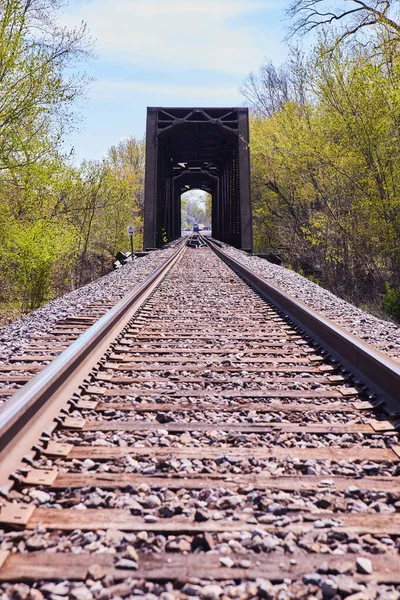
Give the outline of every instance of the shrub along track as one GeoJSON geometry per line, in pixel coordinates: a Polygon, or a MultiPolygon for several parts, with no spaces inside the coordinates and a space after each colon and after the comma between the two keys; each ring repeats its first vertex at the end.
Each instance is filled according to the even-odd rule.
{"type": "Polygon", "coordinates": [[[208,248],[181,248],[170,260],[165,279],[146,282],[148,299],[140,306],[136,295],[128,304],[121,324],[95,323],[102,342],[94,349],[90,328],[76,342],[82,355],[74,363],[72,346],[56,360],[54,356],[109,307],[93,305],[91,313],[59,323],[47,337],[14,359],[15,364],[0,374],[11,386],[2,390],[4,398],[47,361],[51,365],[40,374],[45,392],[35,389],[35,377],[14,396],[0,414],[2,450],[2,502],[0,525],[4,528],[0,575],[6,597],[100,599],[119,597],[204,598],[276,598],[347,597],[361,593],[357,598],[397,598],[394,586],[400,583],[400,520],[399,439],[393,424],[388,421],[381,399],[371,395],[334,361],[330,361],[289,321],[245,283],[208,248]],[[58,389],[53,377],[61,362],[67,374],[58,389]],[[47,401],[56,392],[49,410],[47,401]]]}

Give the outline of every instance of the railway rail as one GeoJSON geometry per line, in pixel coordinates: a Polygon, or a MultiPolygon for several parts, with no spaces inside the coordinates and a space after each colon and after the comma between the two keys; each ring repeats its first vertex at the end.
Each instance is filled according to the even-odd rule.
{"type": "Polygon", "coordinates": [[[400,376],[397,364],[348,335],[235,264],[214,245],[197,238],[181,246],[161,267],[115,306],[99,303],[54,325],[47,335],[38,335],[25,350],[0,367],[0,396],[7,401],[0,412],[1,510],[0,582],[6,598],[101,600],[108,598],[262,598],[400,598],[400,445],[397,429],[396,397],[400,376]],[[278,308],[264,298],[265,293],[279,304],[278,308]]]}

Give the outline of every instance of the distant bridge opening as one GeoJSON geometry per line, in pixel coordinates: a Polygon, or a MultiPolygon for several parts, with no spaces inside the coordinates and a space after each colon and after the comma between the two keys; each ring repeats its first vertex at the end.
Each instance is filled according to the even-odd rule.
{"type": "Polygon", "coordinates": [[[167,241],[173,240],[181,236],[181,197],[184,192],[194,188],[206,191],[212,196],[212,227],[213,237],[234,246],[247,250],[252,250],[252,230],[250,184],[248,108],[148,108],[147,113],[144,241],[145,249],[159,248],[167,241]]]}
{"type": "Polygon", "coordinates": [[[190,188],[190,186],[186,185],[180,198],[181,204],[181,227],[183,231],[192,230],[194,225],[196,224],[200,226],[200,230],[204,229],[209,230],[211,229],[212,197],[210,193],[204,190],[194,188],[190,188]]]}

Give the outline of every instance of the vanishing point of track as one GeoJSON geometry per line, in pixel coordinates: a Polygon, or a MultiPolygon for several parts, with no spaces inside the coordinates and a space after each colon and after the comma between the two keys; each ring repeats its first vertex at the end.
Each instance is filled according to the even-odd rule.
{"type": "MultiPolygon", "coordinates": [[[[117,581],[144,580],[170,583],[170,594],[185,594],[192,581],[191,595],[215,599],[223,594],[223,581],[296,581],[311,587],[328,574],[350,575],[355,587],[361,581],[400,584],[400,559],[397,545],[400,539],[400,447],[394,419],[388,420],[395,398],[396,366],[387,360],[389,388],[387,405],[371,393],[297,327],[231,270],[209,247],[189,248],[181,246],[168,262],[166,275],[161,269],[132,295],[117,306],[96,305],[55,325],[49,334],[37,336],[29,348],[0,369],[2,397],[12,396],[0,414],[1,490],[4,498],[0,512],[0,526],[5,529],[4,549],[0,554],[0,581],[33,583],[48,580],[103,582],[108,594],[99,591],[97,597],[129,596],[132,590],[117,581]],[[56,377],[60,368],[64,373],[61,383],[56,377]]],[[[268,598],[268,588],[259,583],[259,597],[268,598]]],[[[362,369],[361,351],[357,349],[357,365],[362,369]]],[[[346,368],[351,354],[343,352],[346,368]]]]}

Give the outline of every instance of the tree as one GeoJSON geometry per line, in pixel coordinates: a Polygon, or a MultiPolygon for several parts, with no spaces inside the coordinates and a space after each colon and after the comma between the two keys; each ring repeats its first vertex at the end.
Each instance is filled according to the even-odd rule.
{"type": "Polygon", "coordinates": [[[251,72],[245,80],[240,90],[249,103],[253,113],[261,116],[270,117],[277,111],[281,110],[287,102],[292,101],[302,105],[309,99],[307,95],[308,87],[307,81],[308,74],[304,55],[302,51],[291,47],[288,61],[277,67],[270,61],[266,61],[259,69],[258,73],[251,72]]]}
{"type": "Polygon", "coordinates": [[[63,135],[74,126],[73,103],[84,92],[86,81],[85,75],[80,76],[76,73],[68,74],[68,70],[78,61],[87,57],[90,52],[91,44],[85,24],[72,30],[57,25],[57,11],[62,4],[59,0],[0,0],[0,170],[8,170],[22,167],[38,161],[59,145],[63,135]]]}
{"type": "Polygon", "coordinates": [[[398,37],[400,36],[400,24],[397,19],[397,12],[400,0],[339,0],[335,2],[331,0],[293,0],[288,10],[289,17],[294,20],[289,35],[299,34],[304,35],[316,29],[337,24],[342,27],[341,31],[335,43],[342,41],[349,37],[359,34],[368,29],[378,26],[383,28],[398,37]]]}
{"type": "Polygon", "coordinates": [[[357,302],[378,301],[380,294],[385,292],[385,281],[389,281],[393,290],[400,284],[400,258],[396,249],[400,246],[400,121],[400,61],[392,46],[384,47],[378,56],[373,49],[344,43],[329,53],[326,45],[320,42],[306,63],[306,102],[288,100],[268,118],[257,112],[251,122],[252,179],[255,223],[255,240],[258,251],[279,251],[285,263],[319,279],[330,289],[357,302]]]}
{"type": "Polygon", "coordinates": [[[56,160],[54,156],[17,170],[2,189],[0,197],[0,311],[2,302],[23,312],[36,308],[53,297],[82,285],[110,271],[117,250],[128,250],[127,224],[135,224],[135,247],[141,250],[141,236],[143,217],[144,141],[129,138],[109,150],[106,158],[101,161],[84,162],[79,168],[72,167],[60,157],[56,160]]]}
{"type": "Polygon", "coordinates": [[[108,196],[112,202],[110,206],[108,223],[114,223],[114,234],[112,248],[113,255],[119,249],[124,248],[127,243],[126,228],[129,224],[135,227],[134,244],[135,250],[143,249],[143,219],[144,197],[145,153],[145,144],[144,139],[138,139],[131,136],[119,142],[118,146],[112,146],[107,155],[106,161],[109,167],[108,196]]]}
{"type": "Polygon", "coordinates": [[[84,162],[78,169],[59,151],[62,138],[77,124],[76,101],[83,93],[87,79],[74,69],[76,63],[90,54],[91,44],[85,24],[71,31],[57,25],[57,12],[62,5],[62,0],[0,0],[0,313],[8,312],[10,306],[23,313],[39,306],[51,298],[83,284],[111,270],[116,251],[127,249],[126,225],[134,224],[137,232],[135,243],[137,248],[141,247],[143,215],[144,141],[128,138],[111,148],[106,158],[100,161],[84,162]]]}
{"type": "Polygon", "coordinates": [[[281,109],[284,104],[292,97],[292,92],[288,70],[286,65],[275,67],[272,62],[268,61],[260,67],[258,74],[251,72],[246,79],[240,91],[248,101],[253,109],[265,116],[270,116],[277,110],[281,109]]]}

